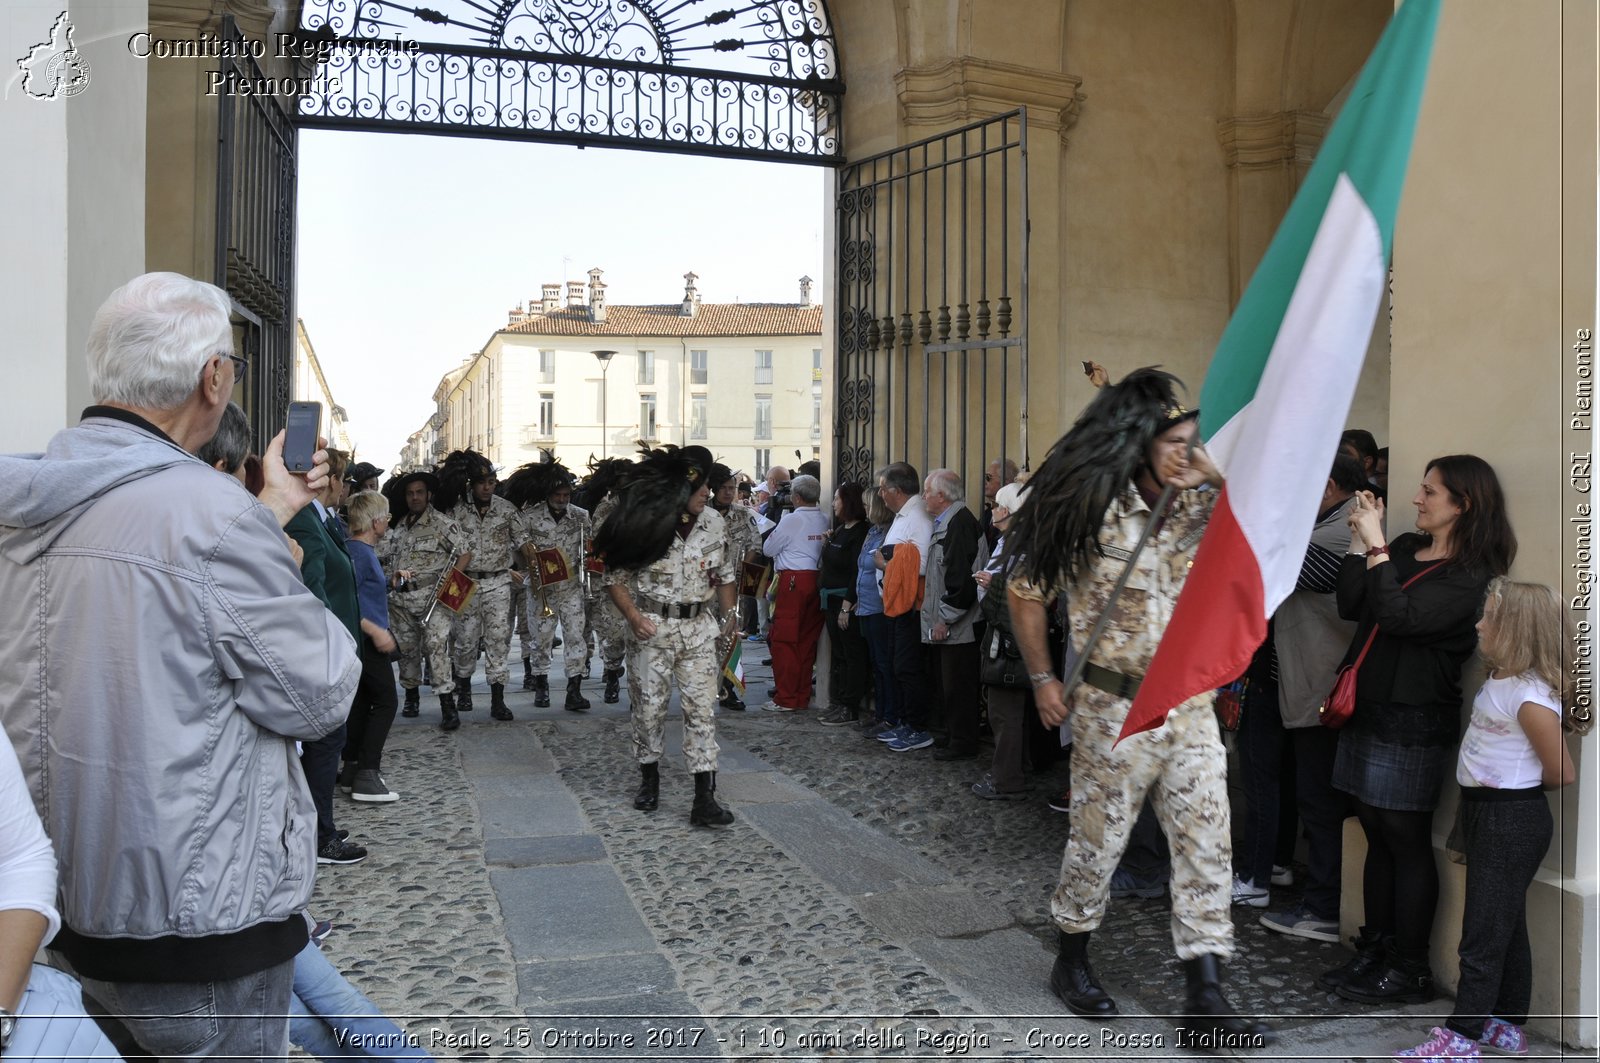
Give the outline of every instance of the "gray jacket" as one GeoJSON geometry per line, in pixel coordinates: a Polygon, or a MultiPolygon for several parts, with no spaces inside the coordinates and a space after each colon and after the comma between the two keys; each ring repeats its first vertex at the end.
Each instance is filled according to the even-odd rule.
{"type": "Polygon", "coordinates": [[[977,518],[963,504],[952,505],[935,525],[929,551],[921,619],[921,641],[935,645],[953,645],[975,642],[974,625],[978,618],[978,595],[973,573],[981,571],[987,561],[987,550],[977,518]],[[948,638],[936,644],[931,639],[932,628],[941,621],[948,626],[948,638]]]}
{"type": "Polygon", "coordinates": [[[92,417],[55,435],[44,454],[0,456],[0,597],[9,611],[0,633],[0,713],[58,857],[60,909],[66,925],[87,937],[191,937],[228,933],[290,916],[309,902],[315,871],[315,814],[293,741],[326,735],[343,723],[361,671],[354,641],[339,621],[305,588],[276,520],[243,487],[152,432],[110,417],[92,417]]]}
{"type": "Polygon", "coordinates": [[[1279,607],[1273,618],[1273,637],[1279,665],[1279,704],[1284,726],[1289,729],[1317,726],[1320,722],[1318,711],[1334,683],[1337,670],[1355,632],[1356,624],[1340,618],[1328,566],[1336,580],[1339,562],[1351,539],[1346,520],[1353,500],[1346,500],[1314,525],[1309,545],[1324,552],[1319,557],[1309,548],[1296,589],[1279,607]]]}

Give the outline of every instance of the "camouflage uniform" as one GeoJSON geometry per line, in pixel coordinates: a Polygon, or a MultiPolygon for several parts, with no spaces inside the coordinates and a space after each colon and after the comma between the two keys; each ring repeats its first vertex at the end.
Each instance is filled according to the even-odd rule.
{"type": "Polygon", "coordinates": [[[466,550],[467,539],[457,523],[430,506],[412,525],[409,516],[392,525],[381,542],[380,558],[390,576],[404,569],[413,573],[409,591],[390,591],[391,630],[400,654],[400,685],[408,691],[419,687],[422,671],[422,654],[426,652],[433,677],[433,691],[441,695],[454,693],[454,685],[447,651],[452,613],[442,605],[435,607],[424,629],[423,620],[432,604],[443,573],[466,550]]]}
{"type": "Polygon", "coordinates": [[[467,537],[472,556],[467,574],[478,582],[473,598],[455,621],[454,675],[470,676],[476,663],[480,634],[484,642],[488,683],[504,685],[508,675],[506,659],[509,650],[512,584],[511,570],[512,554],[527,542],[525,523],[515,505],[500,496],[494,496],[482,517],[471,497],[460,502],[451,513],[467,537]]]}
{"type": "MultiPolygon", "coordinates": [[[[512,595],[512,609],[514,630],[519,642],[520,657],[527,662],[533,655],[535,640],[534,630],[530,627],[528,605],[530,582],[525,579],[524,584],[518,585],[513,580],[512,595]]],[[[513,569],[524,573],[526,578],[527,567],[519,553],[513,565],[513,569]]]]}
{"type": "Polygon", "coordinates": [[[658,762],[662,753],[665,717],[673,680],[677,683],[684,722],[684,753],[690,772],[715,772],[718,748],[715,738],[714,710],[718,663],[715,646],[720,627],[713,608],[719,585],[732,583],[735,568],[729,559],[722,517],[708,505],[686,537],[675,535],[666,557],[638,571],[607,571],[606,585],[626,584],[638,610],[656,623],[656,633],[649,640],[632,642],[629,676],[636,756],[641,765],[658,762]],[[665,617],[660,605],[699,604],[702,611],[690,618],[665,617]]]}
{"type": "MultiPolygon", "coordinates": [[[[587,576],[588,586],[585,604],[586,631],[595,635],[605,671],[620,673],[623,669],[624,659],[631,637],[628,625],[606,592],[604,576],[589,572],[587,576]]],[[[592,518],[592,529],[597,530],[616,505],[615,496],[608,496],[596,506],[592,518]]],[[[630,678],[629,687],[630,703],[637,704],[636,690],[630,678]]]]}
{"type": "Polygon", "coordinates": [[[589,514],[580,507],[569,505],[562,519],[556,521],[547,504],[540,502],[530,506],[526,512],[527,533],[536,550],[559,548],[567,559],[571,578],[549,589],[539,590],[537,574],[530,580],[528,593],[534,604],[530,609],[536,633],[532,665],[535,675],[544,675],[548,672],[557,622],[565,633],[563,642],[565,674],[570,679],[586,675],[588,654],[582,563],[592,530],[589,514]],[[545,617],[542,609],[546,603],[555,615],[545,617]]]}
{"type": "MultiPolygon", "coordinates": [[[[1165,725],[1115,743],[1132,702],[1084,681],[1071,694],[1071,828],[1050,910],[1057,926],[1070,934],[1093,930],[1102,923],[1111,880],[1147,792],[1172,850],[1172,932],[1177,955],[1184,960],[1210,954],[1227,961],[1233,955],[1233,927],[1230,913],[1231,841],[1225,753],[1212,709],[1213,693],[1197,695],[1172,710],[1165,725]]],[[[1168,517],[1147,543],[1090,658],[1092,664],[1131,677],[1143,677],[1171,616],[1218,493],[1214,491],[1180,491],[1168,517]]],[[[1106,556],[1094,559],[1093,570],[1067,588],[1072,644],[1082,647],[1151,513],[1131,484],[1107,510],[1100,539],[1106,556]]],[[[1023,599],[1042,602],[1054,594],[1019,579],[1010,584],[1023,599]]]]}

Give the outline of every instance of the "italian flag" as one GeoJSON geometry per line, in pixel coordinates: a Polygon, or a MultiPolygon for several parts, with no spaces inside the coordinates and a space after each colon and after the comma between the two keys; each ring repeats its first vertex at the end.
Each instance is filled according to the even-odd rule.
{"type": "Polygon", "coordinates": [[[722,677],[726,679],[736,687],[739,693],[743,693],[746,688],[742,663],[742,651],[743,638],[735,638],[731,653],[721,670],[722,677]]]}
{"type": "Polygon", "coordinates": [[[1227,481],[1165,633],[1134,701],[1120,737],[1160,727],[1172,706],[1239,677],[1266,634],[1267,619],[1295,587],[1324,486],[1345,423],[1385,286],[1395,221],[1439,11],[1439,0],[1404,0],[1361,73],[1222,336],[1202,387],[1200,435],[1227,481]]]}

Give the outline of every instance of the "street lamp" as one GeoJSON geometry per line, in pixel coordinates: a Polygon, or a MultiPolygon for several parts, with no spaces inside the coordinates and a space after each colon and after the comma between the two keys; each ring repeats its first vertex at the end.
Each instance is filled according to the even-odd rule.
{"type": "Polygon", "coordinates": [[[602,366],[602,460],[607,456],[608,431],[607,416],[607,377],[610,361],[618,352],[614,350],[596,350],[592,352],[602,366]]]}

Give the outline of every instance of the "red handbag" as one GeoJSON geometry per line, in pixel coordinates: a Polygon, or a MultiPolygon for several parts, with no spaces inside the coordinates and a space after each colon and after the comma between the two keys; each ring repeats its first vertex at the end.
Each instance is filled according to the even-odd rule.
{"type": "MultiPolygon", "coordinates": [[[[1353,663],[1340,668],[1331,690],[1319,708],[1319,718],[1322,725],[1330,729],[1341,729],[1353,715],[1356,699],[1358,672],[1379,631],[1375,623],[1362,649],[1353,663]]],[[[1408,587],[1422,577],[1445,563],[1441,561],[1417,573],[1400,586],[1402,590],[1408,587]]]]}

